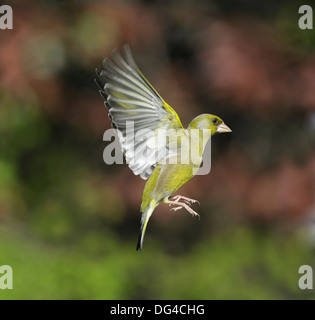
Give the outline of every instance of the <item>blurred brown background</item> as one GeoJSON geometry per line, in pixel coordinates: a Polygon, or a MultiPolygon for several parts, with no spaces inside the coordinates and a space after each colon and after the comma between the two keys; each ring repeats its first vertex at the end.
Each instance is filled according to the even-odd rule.
{"type": "Polygon", "coordinates": [[[299,1],[177,1],[6,1],[12,6],[14,14],[14,30],[0,30],[0,265],[11,265],[14,272],[14,290],[0,290],[0,299],[309,299],[315,297],[314,291],[298,289],[299,267],[305,263],[315,267],[313,248],[315,241],[315,31],[298,29],[299,1]],[[142,253],[135,251],[140,219],[139,211],[144,181],[132,174],[127,165],[105,165],[102,157],[106,143],[102,140],[104,131],[110,127],[107,111],[94,83],[94,70],[114,48],[119,48],[129,42],[138,66],[161,95],[178,113],[184,125],[200,113],[216,113],[233,129],[232,134],[216,136],[212,141],[212,169],[210,175],[196,177],[181,189],[179,193],[200,201],[201,206],[193,207],[201,214],[201,220],[195,219],[185,212],[170,213],[168,205],[160,204],[149,224],[142,253]]]}

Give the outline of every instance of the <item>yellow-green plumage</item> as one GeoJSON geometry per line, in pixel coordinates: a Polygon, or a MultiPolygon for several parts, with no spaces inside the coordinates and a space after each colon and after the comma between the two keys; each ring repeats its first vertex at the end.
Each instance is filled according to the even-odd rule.
{"type": "MultiPolygon", "coordinates": [[[[141,211],[146,217],[149,212],[149,216],[145,218],[147,223],[154,210],[148,212],[147,210],[150,205],[155,208],[161,201],[167,202],[168,198],[192,178],[193,178],[201,164],[203,152],[207,141],[200,139],[199,154],[194,155],[199,159],[189,164],[172,164],[158,165],[153,172],[146,184],[142,196],[141,211]]],[[[201,133],[203,129],[211,129],[211,135],[217,134],[217,127],[223,123],[221,119],[215,116],[206,114],[197,117],[188,125],[187,136],[189,136],[189,129],[198,129],[201,133]],[[212,119],[217,119],[217,125],[212,124],[212,119]]],[[[145,231],[143,227],[140,233],[137,249],[142,249],[143,239],[145,231]]],[[[189,148],[188,143],[185,148],[189,148]]],[[[208,135],[206,139],[211,138],[208,135]]]]}
{"type": "Polygon", "coordinates": [[[124,58],[116,50],[113,54],[113,62],[105,58],[101,70],[96,70],[97,76],[96,82],[100,88],[100,93],[104,97],[106,106],[109,110],[109,115],[114,127],[119,131],[121,145],[129,166],[135,174],[140,174],[142,178],[148,179],[143,192],[141,207],[141,228],[138,242],[137,251],[142,249],[144,236],[148,222],[156,206],[162,201],[166,203],[179,206],[176,210],[183,207],[196,216],[194,211],[188,207],[187,202],[178,202],[179,197],[185,200],[196,201],[191,199],[179,196],[174,202],[168,198],[194,176],[200,166],[205,146],[209,138],[216,133],[231,131],[218,116],[207,114],[200,115],[191,121],[187,129],[184,129],[177,114],[160,96],[139,70],[134,61],[128,46],[123,47],[124,58]],[[166,154],[161,153],[159,149],[151,149],[147,141],[133,143],[127,135],[126,121],[133,121],[136,133],[143,129],[150,129],[156,140],[161,129],[169,134],[167,142],[166,154]],[[192,139],[197,130],[199,134],[198,145],[192,150],[192,139]],[[183,155],[186,161],[179,161],[183,155]],[[148,153],[139,152],[144,150],[148,153]]]}

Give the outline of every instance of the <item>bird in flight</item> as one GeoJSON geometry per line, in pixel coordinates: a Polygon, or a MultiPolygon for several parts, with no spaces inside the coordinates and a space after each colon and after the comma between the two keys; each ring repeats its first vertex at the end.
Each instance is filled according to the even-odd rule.
{"type": "Polygon", "coordinates": [[[214,134],[232,131],[218,116],[207,114],[202,114],[193,119],[185,130],[175,110],[167,104],[144,76],[133,59],[129,45],[123,45],[122,54],[117,50],[113,50],[112,59],[104,59],[100,68],[96,69],[96,76],[95,81],[99,88],[100,93],[105,101],[113,127],[117,130],[120,143],[128,165],[135,175],[139,175],[147,181],[143,192],[141,206],[141,227],[137,246],[137,250],[142,250],[144,237],[148,222],[153,212],[160,202],[173,206],[172,210],[185,209],[194,216],[200,216],[191,208],[192,204],[199,201],[178,195],[171,197],[174,193],[194,176],[202,163],[202,158],[206,143],[214,134]],[[134,135],[128,134],[128,126],[132,122],[134,135]],[[138,140],[133,136],[138,134],[138,140]],[[160,140],[164,143],[156,143],[160,140]],[[147,139],[143,138],[145,134],[147,139]]]}

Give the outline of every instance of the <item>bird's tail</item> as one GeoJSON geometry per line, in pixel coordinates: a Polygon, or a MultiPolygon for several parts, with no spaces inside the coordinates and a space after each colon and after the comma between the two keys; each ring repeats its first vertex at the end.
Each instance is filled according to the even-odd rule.
{"type": "Polygon", "coordinates": [[[144,237],[147,225],[150,218],[156,206],[154,202],[152,201],[146,209],[142,214],[141,219],[141,225],[139,237],[137,246],[136,250],[142,250],[144,237]]]}

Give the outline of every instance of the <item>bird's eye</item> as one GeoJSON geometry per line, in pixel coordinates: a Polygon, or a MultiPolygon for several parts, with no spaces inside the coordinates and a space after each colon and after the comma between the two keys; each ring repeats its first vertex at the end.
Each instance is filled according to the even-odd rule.
{"type": "Polygon", "coordinates": [[[217,118],[213,118],[212,120],[213,124],[216,124],[214,125],[218,124],[218,119],[217,118]]]}

